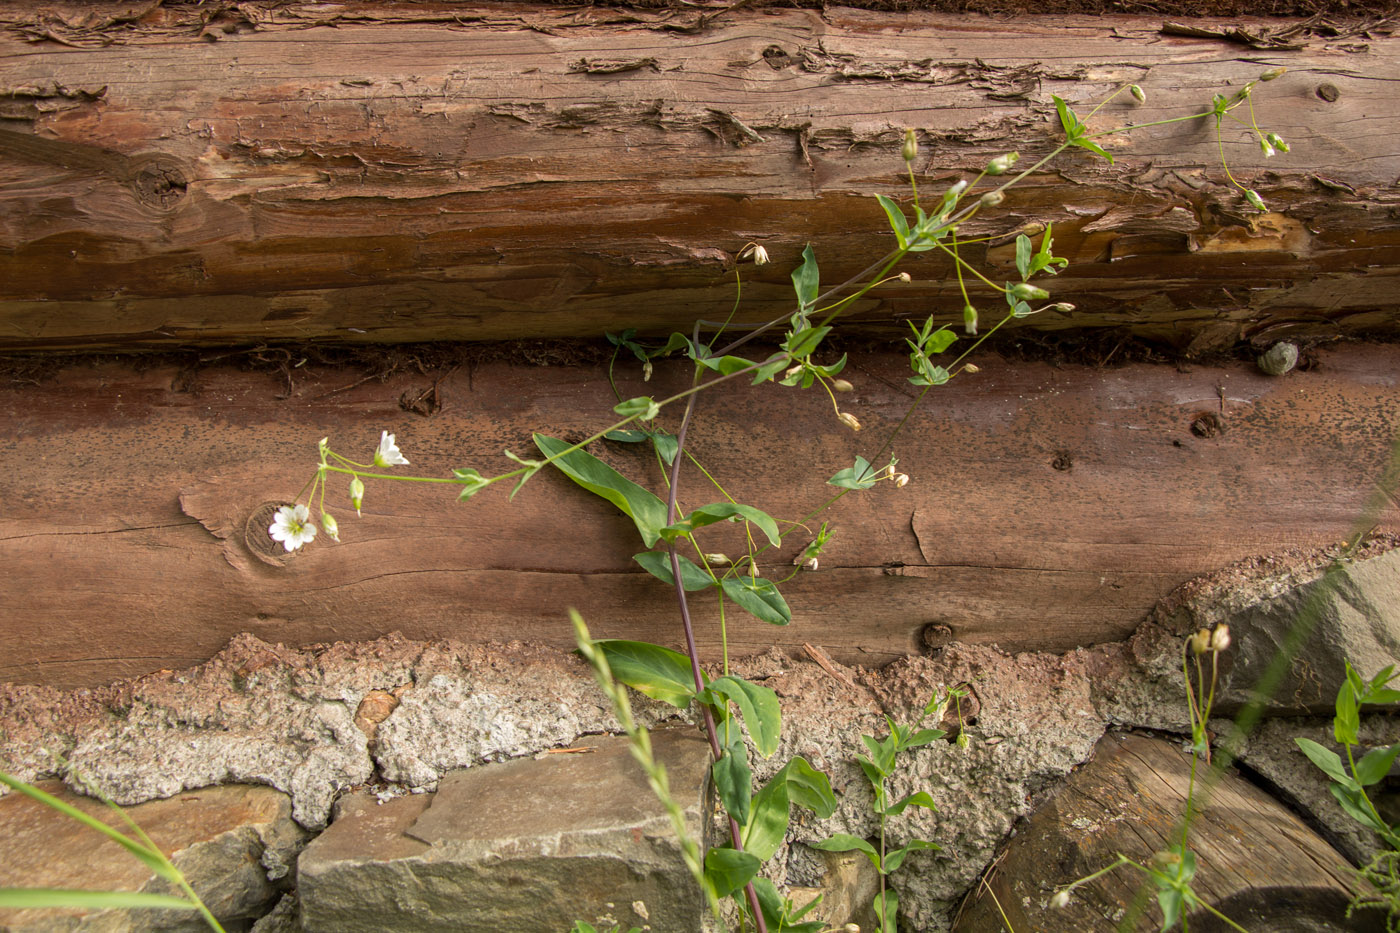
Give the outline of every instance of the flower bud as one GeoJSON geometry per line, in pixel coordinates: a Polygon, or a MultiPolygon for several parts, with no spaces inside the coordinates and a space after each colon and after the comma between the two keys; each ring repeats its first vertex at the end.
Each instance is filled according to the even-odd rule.
{"type": "Polygon", "coordinates": [[[1210,650],[1215,653],[1219,653],[1225,651],[1230,646],[1231,640],[1228,625],[1222,623],[1215,628],[1211,635],[1210,644],[1210,650]]]}
{"type": "Polygon", "coordinates": [[[837,378],[832,381],[832,388],[838,392],[849,392],[853,391],[853,384],[846,380],[837,378]]]}
{"type": "Polygon", "coordinates": [[[1074,304],[1066,302],[1060,302],[1051,306],[1050,310],[1051,310],[1061,313],[1069,313],[1074,311],[1076,306],[1074,304]]]}
{"type": "Polygon", "coordinates": [[[338,542],[340,541],[338,533],[338,524],[332,515],[323,511],[321,514],[321,524],[326,533],[332,538],[338,542]]]}
{"type": "Polygon", "coordinates": [[[709,564],[723,566],[729,565],[731,561],[725,554],[721,553],[704,554],[704,560],[709,564]]]}
{"type": "Polygon", "coordinates": [[[1260,139],[1259,142],[1262,152],[1266,158],[1273,157],[1276,153],[1275,149],[1267,139],[1260,139]]]}
{"type": "Polygon", "coordinates": [[[903,473],[899,473],[893,475],[893,482],[897,488],[902,488],[910,483],[910,478],[908,474],[903,473]]]}
{"type": "Polygon", "coordinates": [[[752,253],[752,257],[755,265],[760,265],[767,264],[770,260],[769,255],[766,250],[762,245],[754,245],[752,253]]]}
{"type": "Polygon", "coordinates": [[[1287,71],[1287,67],[1275,67],[1265,71],[1257,78],[1261,82],[1266,82],[1271,81],[1281,76],[1287,71]]]}
{"type": "Polygon", "coordinates": [[[803,368],[801,364],[798,364],[791,367],[784,372],[784,378],[789,379],[793,378],[802,372],[803,368]]]}
{"type": "Polygon", "coordinates": [[[1000,191],[992,191],[983,195],[980,200],[980,205],[984,207],[993,208],[1002,204],[1005,199],[1004,193],[1000,191]]]}
{"type": "Polygon", "coordinates": [[[951,186],[945,194],[945,200],[950,200],[955,199],[960,196],[967,189],[968,185],[967,180],[960,180],[951,186]]]}
{"type": "Polygon", "coordinates": [[[909,273],[905,272],[900,272],[898,275],[898,280],[904,283],[908,283],[912,281],[912,277],[909,273]]]}
{"type": "Polygon", "coordinates": [[[1068,890],[1060,890],[1055,893],[1050,900],[1049,904],[1051,908],[1058,909],[1062,909],[1068,906],[1070,900],[1070,896],[1068,890]]]}
{"type": "Polygon", "coordinates": [[[985,170],[986,174],[996,176],[1002,175],[1013,167],[1019,158],[1019,153],[1012,152],[993,159],[988,164],[985,170]]]}
{"type": "Polygon", "coordinates": [[[854,431],[860,431],[862,426],[857,418],[853,415],[847,412],[838,412],[838,419],[845,425],[854,431]]]}
{"type": "Polygon", "coordinates": [[[978,313],[975,307],[968,303],[963,309],[965,334],[970,335],[977,335],[978,331],[978,313]]]}
{"type": "Polygon", "coordinates": [[[1150,866],[1159,871],[1167,871],[1182,863],[1182,856],[1178,853],[1167,850],[1161,850],[1153,854],[1150,860],[1150,866]]]}
{"type": "Polygon", "coordinates": [[[1249,204],[1258,210],[1263,211],[1268,211],[1264,202],[1257,192],[1252,189],[1246,189],[1244,193],[1245,197],[1249,204]]]}
{"type": "Polygon", "coordinates": [[[352,505],[355,509],[358,517],[361,513],[361,508],[365,487],[360,478],[356,476],[351,481],[349,487],[349,494],[352,505]]]}
{"type": "Polygon", "coordinates": [[[911,128],[906,130],[901,153],[903,158],[907,163],[913,161],[917,155],[918,149],[918,145],[915,130],[911,128]]]}
{"type": "Polygon", "coordinates": [[[819,561],[817,557],[811,557],[803,565],[804,569],[814,572],[818,570],[819,565],[819,561]]]}
{"type": "Polygon", "coordinates": [[[1265,138],[1267,142],[1279,151],[1286,153],[1290,152],[1290,147],[1277,133],[1268,133],[1265,138]]]}
{"type": "Polygon", "coordinates": [[[1014,299],[1026,301],[1037,300],[1043,300],[1049,298],[1049,293],[1043,289],[1024,283],[1019,283],[1012,286],[1010,290],[1010,294],[1014,299]]]}
{"type": "Polygon", "coordinates": [[[1202,628],[1194,633],[1188,638],[1187,643],[1189,649],[1192,654],[1198,656],[1203,654],[1210,650],[1211,638],[1211,633],[1209,629],[1202,628]]]}
{"type": "Polygon", "coordinates": [[[648,360],[643,363],[642,372],[644,382],[649,381],[653,374],[654,369],[652,361],[648,360]]]}
{"type": "Polygon", "coordinates": [[[980,372],[980,368],[973,363],[964,364],[963,371],[969,374],[975,374],[980,372]]]}
{"type": "Polygon", "coordinates": [[[1143,89],[1138,84],[1131,84],[1129,87],[1130,92],[1134,99],[1141,103],[1146,102],[1146,95],[1143,89]]]}

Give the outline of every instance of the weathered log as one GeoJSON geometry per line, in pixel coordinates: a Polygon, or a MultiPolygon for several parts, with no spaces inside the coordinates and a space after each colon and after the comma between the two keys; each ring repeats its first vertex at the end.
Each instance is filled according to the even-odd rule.
{"type": "MultiPolygon", "coordinates": [[[[1180,823],[1193,777],[1190,756],[1164,740],[1144,737],[1109,735],[1099,743],[1094,759],[1066,782],[1013,839],[954,927],[956,933],[999,933],[1007,928],[1032,933],[1128,929],[1153,932],[1161,927],[1154,889],[1139,871],[1125,867],[1076,889],[1065,908],[1049,906],[1054,890],[1112,864],[1120,853],[1144,865],[1179,839],[1180,823]],[[1123,925],[1131,910],[1137,921],[1123,925]]],[[[1379,933],[1385,929],[1384,915],[1370,910],[1346,917],[1353,876],[1344,858],[1286,808],[1238,776],[1226,773],[1208,791],[1205,766],[1194,777],[1197,807],[1188,840],[1198,865],[1191,887],[1200,899],[1248,930],[1301,933],[1326,930],[1379,933]]],[[[1207,910],[1188,911],[1190,929],[1222,933],[1230,928],[1207,910]]]]}
{"type": "MultiPolygon", "coordinates": [[[[859,271],[893,245],[874,193],[900,194],[902,129],[919,129],[921,190],[934,193],[1012,148],[1030,165],[1061,136],[1050,95],[1065,96],[1083,113],[1131,80],[1147,90],[1146,104],[1122,94],[1090,120],[1095,129],[1183,116],[1276,66],[1290,72],[1254,92],[1259,122],[1292,142],[1293,153],[1264,162],[1253,134],[1227,119],[1222,145],[1237,178],[1261,192],[1271,212],[1253,213],[1226,179],[1212,121],[1202,119],[1139,130],[1111,147],[1115,166],[1077,150],[1032,175],[969,234],[1000,235],[1053,222],[1058,251],[1074,264],[1052,284],[1056,298],[1079,304],[1076,315],[1041,315],[1028,323],[1047,329],[1110,324],[1191,349],[1302,332],[1331,334],[1394,326],[1400,234],[1395,218],[1400,160],[1387,129],[1400,122],[1400,103],[1385,78],[1400,73],[1400,40],[1376,24],[1198,21],[1189,30],[1133,16],[1000,19],[839,9],[632,10],[489,4],[251,2],[234,5],[89,3],[0,2],[0,349],[121,348],[322,338],[355,343],[589,334],[629,326],[660,332],[731,311],[734,257],[748,240],[766,244],[775,264],[746,274],[742,319],[765,319],[788,309],[787,271],[810,240],[832,284],[859,271]]],[[[853,311],[874,328],[963,307],[947,261],[930,252],[909,265],[916,282],[872,291],[853,311]]],[[[1007,239],[963,251],[998,280],[1014,275],[1007,239]]]]}
{"type": "MultiPolygon", "coordinates": [[[[73,365],[33,384],[1,388],[0,487],[0,680],[80,685],[201,662],[241,631],[289,644],[370,638],[398,629],[413,638],[447,636],[476,643],[522,637],[569,646],[568,606],[582,610],[599,637],[628,637],[677,644],[674,596],[630,560],[642,547],[630,520],[558,475],[543,472],[510,501],[499,486],[457,505],[452,487],[370,483],[362,520],[349,509],[344,478],[334,479],[326,502],[341,524],[341,545],[322,538],[290,560],[280,559],[255,512],[265,503],[289,500],[313,473],[317,439],[364,461],[384,429],[395,432],[414,473],[444,476],[457,466],[504,473],[503,447],[530,456],[532,430],[578,440],[615,419],[605,368],[497,362],[419,374],[411,367],[381,381],[291,358],[286,375],[220,366],[73,365]],[[412,413],[426,396],[442,406],[431,418],[412,413]]],[[[1092,367],[979,358],[983,370],[938,388],[893,446],[912,482],[846,497],[828,514],[836,533],[816,573],[805,572],[783,587],[796,616],[785,629],[729,613],[728,644],[738,653],[811,642],[844,663],[878,664],[953,637],[1015,649],[1064,649],[1126,637],[1159,598],[1186,580],[1244,557],[1296,546],[1323,546],[1368,530],[1400,531],[1394,510],[1368,513],[1400,415],[1400,345],[1350,344],[1318,352],[1315,366],[1273,379],[1249,365],[1092,367]]],[[[860,353],[846,370],[857,390],[840,399],[866,426],[858,435],[839,423],[825,394],[722,386],[705,395],[690,437],[695,453],[733,497],[798,520],[835,491],[824,482],[860,454],[873,458],[912,400],[906,359],[895,353],[860,353]]],[[[686,367],[662,362],[651,383],[642,384],[635,362],[617,371],[622,395],[663,394],[690,384],[686,367]]],[[[655,465],[637,445],[609,444],[596,452],[638,481],[662,488],[655,465]]],[[[694,598],[701,651],[715,657],[720,636],[713,598],[694,598]]],[[[760,558],[761,569],[775,579],[786,575],[806,538],[760,558]]],[[[682,477],[683,507],[723,498],[689,468],[682,477]]],[[[743,553],[733,526],[712,526],[707,550],[743,553]]],[[[679,414],[667,411],[659,423],[673,431],[679,414]]]]}

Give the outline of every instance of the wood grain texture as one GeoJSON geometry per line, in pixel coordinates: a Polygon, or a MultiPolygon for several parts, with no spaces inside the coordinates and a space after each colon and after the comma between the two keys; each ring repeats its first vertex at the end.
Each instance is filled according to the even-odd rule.
{"type": "MultiPolygon", "coordinates": [[[[1055,93],[1085,111],[1129,80],[1145,87],[1148,102],[1114,101],[1091,121],[1095,129],[1180,116],[1277,65],[1291,70],[1255,92],[1259,121],[1291,141],[1293,153],[1266,162],[1244,128],[1228,122],[1223,144],[1238,177],[1262,192],[1273,212],[1251,215],[1222,174],[1215,134],[1204,119],[1141,130],[1114,150],[1117,166],[1069,153],[1013,191],[1002,212],[967,231],[992,236],[1054,221],[1059,251],[1075,263],[1053,289],[1081,311],[1027,322],[1042,329],[1110,325],[1193,349],[1282,335],[1393,328],[1400,247],[1397,207],[1400,42],[1385,29],[1295,28],[1286,41],[1246,43],[1163,31],[1161,20],[1126,16],[1003,19],[851,10],[628,11],[512,4],[247,2],[235,6],[30,3],[2,0],[0,13],[0,349],[115,348],[317,339],[368,342],[590,335],[627,325],[662,332],[730,312],[733,258],[748,241],[764,242],[776,261],[746,285],[743,318],[762,319],[787,310],[787,273],[810,240],[831,283],[857,272],[891,246],[874,194],[901,192],[899,145],[905,126],[919,129],[924,191],[938,190],[1011,148],[1030,162],[1056,141],[1055,93]]],[[[854,310],[872,329],[962,309],[946,262],[926,253],[909,267],[915,283],[875,291],[854,310]]],[[[1012,274],[1010,246],[967,247],[994,279],[1012,274]]],[[[1259,36],[1298,24],[1245,24],[1259,36]]]]}
{"type": "MultiPolygon", "coordinates": [[[[1163,739],[1110,734],[1100,742],[1093,760],[1076,773],[1010,842],[1006,854],[988,878],[1006,920],[982,888],[954,928],[957,933],[990,933],[1010,927],[1028,933],[1057,933],[1061,931],[1159,930],[1160,916],[1150,884],[1142,891],[1143,875],[1131,868],[1120,869],[1078,889],[1065,909],[1046,907],[1053,890],[1112,864],[1119,852],[1143,864],[1179,838],[1179,824],[1192,778],[1190,756],[1163,739]],[[1136,922],[1120,925],[1136,898],[1142,901],[1136,922]]],[[[1196,781],[1198,811],[1192,823],[1190,845],[1198,861],[1192,889],[1203,900],[1248,930],[1295,931],[1328,930],[1379,933],[1385,928],[1383,918],[1364,911],[1344,920],[1352,875],[1346,860],[1288,809],[1238,775],[1226,774],[1207,793],[1203,773],[1196,781]]],[[[1188,915],[1190,928],[1218,933],[1229,928],[1202,909],[1188,915]]]]}
{"type": "MultiPolygon", "coordinates": [[[[581,609],[597,636],[678,642],[672,594],[630,561],[642,548],[628,519],[555,474],[540,474],[510,503],[499,486],[459,505],[450,487],[371,482],[361,520],[347,506],[344,482],[333,483],[327,502],[340,521],[342,544],[321,540],[289,561],[264,562],[244,542],[249,516],[264,502],[289,500],[312,475],[318,437],[349,456],[367,460],[382,430],[394,431],[414,471],[439,476],[468,465],[490,475],[510,468],[502,449],[529,456],[532,430],[578,439],[612,421],[606,371],[597,367],[535,367],[502,363],[376,381],[312,364],[295,369],[291,397],[282,376],[213,365],[192,371],[114,362],[66,368],[40,384],[0,389],[0,503],[0,680],[81,685],[201,662],[241,631],[286,644],[371,638],[397,629],[414,638],[448,636],[471,642],[527,638],[571,645],[566,607],[581,609]],[[428,418],[404,412],[399,402],[438,380],[444,407],[428,418]]],[[[1365,514],[1400,421],[1400,347],[1352,344],[1321,352],[1315,368],[1272,379],[1243,364],[1187,368],[1138,364],[1108,369],[982,359],[983,370],[936,390],[894,446],[913,482],[842,499],[829,513],[836,534],[816,573],[804,573],[784,587],[796,617],[782,629],[730,614],[728,636],[736,653],[813,643],[841,662],[875,665],[922,648],[925,626],[948,625],[953,637],[1013,649],[1063,649],[1123,638],[1173,586],[1246,556],[1341,541],[1362,525],[1400,531],[1395,510],[1365,514]],[[1203,410],[1223,413],[1225,433],[1199,438],[1189,427],[1203,410]]],[[[802,517],[833,490],[823,482],[860,453],[872,458],[911,400],[902,355],[858,354],[846,372],[858,388],[841,402],[866,424],[858,435],[837,423],[828,398],[815,392],[720,387],[705,397],[692,436],[695,453],[733,496],[788,520],[802,517]]],[[[682,388],[690,378],[679,364],[662,363],[650,385],[641,383],[635,364],[618,372],[623,396],[682,388]]],[[[659,487],[659,474],[636,447],[608,444],[597,453],[637,480],[659,487]]],[[[721,638],[714,604],[701,597],[695,605],[701,650],[712,657],[721,638]]],[[[683,507],[719,498],[692,469],[683,476],[683,507]]],[[[761,559],[764,572],[782,577],[806,538],[761,559]]],[[[712,528],[705,550],[742,553],[728,525],[712,528]]]]}

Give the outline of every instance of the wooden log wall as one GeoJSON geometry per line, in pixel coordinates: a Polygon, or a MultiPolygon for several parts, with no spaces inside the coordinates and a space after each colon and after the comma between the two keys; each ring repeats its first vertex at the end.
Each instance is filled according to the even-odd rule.
{"type": "MultiPolygon", "coordinates": [[[[500,486],[458,505],[451,487],[371,483],[358,520],[339,481],[326,498],[341,526],[341,544],[324,537],[286,561],[266,537],[266,504],[287,501],[312,475],[320,436],[353,459],[368,459],[382,430],[394,431],[413,472],[439,476],[468,465],[491,475],[511,468],[502,449],[529,456],[532,430],[577,439],[611,422],[612,395],[603,366],[542,367],[517,361],[400,372],[383,381],[291,357],[286,372],[114,362],[70,366],[0,388],[0,607],[0,680],[80,686],[203,661],[240,631],[291,644],[371,638],[390,632],[482,642],[520,638],[571,645],[567,606],[583,611],[597,636],[679,642],[673,595],[630,561],[642,548],[632,524],[614,508],[552,473],[541,473],[510,503],[500,486]],[[428,418],[414,411],[427,396],[442,406],[428,418]]],[[[804,572],[783,588],[795,612],[791,626],[773,627],[730,612],[727,637],[736,653],[813,643],[843,662],[872,665],[955,638],[1017,649],[1066,649],[1127,636],[1159,597],[1195,575],[1284,547],[1329,545],[1368,530],[1400,531],[1400,513],[1377,493],[1400,419],[1400,346],[1352,343],[1318,351],[1310,368],[1275,379],[1247,364],[1099,366],[978,358],[983,370],[936,389],[894,446],[909,485],[886,484],[838,502],[827,517],[836,533],[816,573],[804,572]]],[[[702,404],[691,436],[696,455],[736,499],[797,519],[834,491],[823,482],[859,454],[872,458],[913,397],[901,354],[855,353],[847,374],[857,387],[841,404],[865,424],[858,434],[838,423],[825,394],[772,387],[716,389],[702,404]]],[[[635,361],[617,373],[623,396],[672,391],[689,383],[686,367],[667,362],[644,384],[635,361]]],[[[608,443],[596,452],[635,479],[660,489],[658,471],[636,447],[608,443]]],[[[712,598],[694,603],[702,653],[717,658],[721,632],[712,598]]],[[[695,470],[686,470],[681,504],[691,508],[720,498],[695,470]]],[[[762,558],[761,570],[780,579],[805,540],[762,558]]],[[[705,548],[737,554],[742,546],[721,525],[705,548]]]]}
{"type": "MultiPolygon", "coordinates": [[[[1115,166],[1075,152],[1034,175],[971,232],[995,236],[1054,222],[1058,250],[1075,264],[1053,287],[1081,311],[1030,320],[1045,329],[1111,324],[1194,351],[1247,339],[1393,328],[1400,245],[1397,204],[1400,44],[1384,21],[1194,20],[1184,26],[1145,16],[991,17],[736,5],[643,10],[510,4],[264,0],[234,4],[0,1],[0,351],[322,340],[366,343],[596,334],[625,325],[662,332],[731,310],[733,257],[749,240],[765,244],[775,261],[746,286],[743,318],[771,317],[790,302],[787,272],[810,240],[832,283],[862,268],[891,245],[874,194],[902,192],[899,144],[906,126],[918,129],[923,191],[935,191],[1013,148],[1031,162],[1060,138],[1051,95],[1062,95],[1084,113],[1128,81],[1146,89],[1146,104],[1122,95],[1090,121],[1095,129],[1183,116],[1276,66],[1290,71],[1255,91],[1258,120],[1290,141],[1293,152],[1265,161],[1249,131],[1230,121],[1220,142],[1206,119],[1144,129],[1111,145],[1115,166]],[[1248,210],[1218,163],[1221,145],[1238,177],[1271,205],[1263,216],[1248,210]]],[[[962,309],[945,262],[928,253],[909,266],[916,282],[873,292],[855,311],[874,328],[962,309]]],[[[1008,278],[1012,251],[1005,239],[964,254],[1008,278]]]]}

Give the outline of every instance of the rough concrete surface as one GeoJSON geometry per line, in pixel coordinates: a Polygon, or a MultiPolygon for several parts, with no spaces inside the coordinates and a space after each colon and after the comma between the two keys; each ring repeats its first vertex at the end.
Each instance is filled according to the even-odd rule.
{"type": "MultiPolygon", "coordinates": [[[[333,800],[350,788],[372,786],[382,797],[433,788],[445,773],[572,743],[581,734],[615,731],[616,724],[582,661],[567,653],[521,643],[493,646],[411,642],[394,635],[373,642],[290,649],[244,635],[206,664],[88,691],[0,685],[0,767],[28,780],[65,775],[60,755],[103,791],[126,805],[224,781],[261,782],[288,793],[298,822],[314,830],[326,825],[333,800]]],[[[764,870],[788,885],[820,887],[827,871],[806,845],[839,831],[869,837],[877,831],[869,789],[855,761],[863,734],[884,735],[884,712],[901,721],[914,717],[934,690],[966,682],[976,694],[967,707],[969,748],[942,741],[910,755],[890,789],[895,796],[928,789],[939,806],[936,813],[912,808],[889,823],[892,843],[916,836],[938,842],[943,851],[913,853],[896,879],[906,929],[943,931],[957,902],[990,862],[1019,819],[1084,760],[1110,725],[1181,733],[1188,723],[1180,672],[1183,633],[1224,620],[1240,625],[1231,654],[1255,639],[1266,645],[1291,619],[1275,608],[1311,585],[1314,594],[1330,555],[1310,551],[1245,562],[1190,584],[1160,605],[1132,639],[1068,652],[1009,655],[991,646],[955,644],[872,671],[770,653],[734,661],[733,671],[776,690],[784,708],[783,748],[771,760],[753,760],[760,781],[796,753],[829,772],[840,803],[834,819],[820,823],[795,810],[787,847],[764,870]],[[1239,620],[1271,620],[1273,634],[1239,620]]],[[[1376,646],[1363,671],[1393,642],[1394,611],[1382,610],[1400,575],[1400,556],[1383,556],[1396,542],[1384,538],[1367,547],[1343,574],[1339,609],[1323,620],[1344,630],[1325,636],[1331,644],[1376,646]]],[[[1307,791],[1307,767],[1285,781],[1271,762],[1289,755],[1281,741],[1271,753],[1252,746],[1244,759],[1300,803],[1326,793],[1321,781],[1307,791]]],[[[678,714],[669,707],[638,699],[639,716],[650,725],[678,714]]],[[[1335,693],[1334,671],[1315,664],[1321,697],[1335,693]]],[[[1305,656],[1335,657],[1315,639],[1305,656]]],[[[421,796],[390,801],[396,808],[421,805],[421,796]]]]}
{"type": "MultiPolygon", "coordinates": [[[[308,835],[291,820],[291,803],[285,795],[265,787],[232,785],[205,789],[131,807],[128,814],[174,862],[209,908],[230,929],[240,929],[269,911],[292,881],[289,875],[308,835]]],[[[0,885],[22,887],[58,887],[179,894],[144,865],[89,828],[25,796],[14,794],[0,800],[0,826],[4,826],[4,845],[0,855],[0,885]]],[[[77,911],[52,909],[0,910],[0,929],[10,933],[142,933],[155,930],[192,932],[209,929],[198,915],[182,911],[154,910],[77,911]]],[[[119,817],[99,802],[76,795],[53,780],[42,787],[65,802],[122,829],[119,817]]]]}

